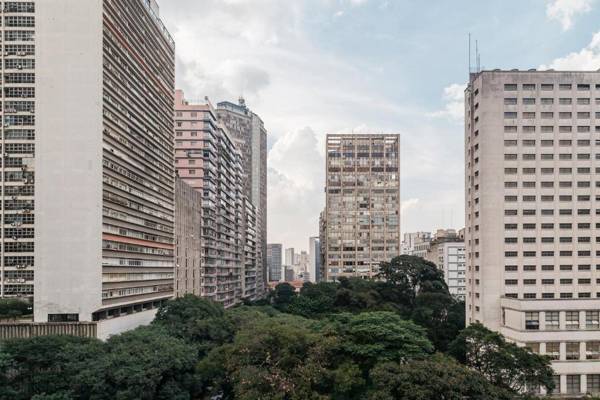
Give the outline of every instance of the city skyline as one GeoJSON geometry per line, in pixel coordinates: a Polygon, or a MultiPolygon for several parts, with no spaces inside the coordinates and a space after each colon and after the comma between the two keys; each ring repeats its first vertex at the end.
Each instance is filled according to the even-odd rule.
{"type": "Polygon", "coordinates": [[[533,2],[507,1],[488,4],[472,1],[441,3],[428,7],[404,1],[358,0],[287,2],[261,0],[257,4],[233,0],[197,2],[180,0],[176,2],[160,2],[161,14],[177,43],[177,84],[193,98],[203,99],[207,94],[214,103],[225,100],[234,102],[243,94],[248,105],[262,117],[268,130],[269,242],[283,243],[287,247],[306,248],[306,238],[318,233],[318,215],[324,204],[324,138],[326,133],[401,133],[403,232],[432,231],[439,227],[462,228],[464,218],[462,173],[462,137],[463,89],[467,81],[467,33],[473,32],[473,50],[477,38],[483,67],[530,69],[544,65],[559,69],[597,69],[600,65],[600,49],[593,35],[600,30],[596,22],[600,14],[600,6],[592,1],[570,2],[561,1],[533,2]]]}

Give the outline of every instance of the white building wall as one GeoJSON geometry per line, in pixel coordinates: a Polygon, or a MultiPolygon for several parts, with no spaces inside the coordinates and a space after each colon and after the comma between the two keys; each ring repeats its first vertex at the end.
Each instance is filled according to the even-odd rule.
{"type": "Polygon", "coordinates": [[[35,198],[36,204],[35,258],[36,262],[34,305],[35,321],[46,322],[50,313],[77,313],[80,321],[90,321],[92,312],[101,307],[102,222],[102,0],[68,0],[52,1],[46,0],[37,2],[36,118],[37,122],[35,170],[36,174],[35,198]]]}

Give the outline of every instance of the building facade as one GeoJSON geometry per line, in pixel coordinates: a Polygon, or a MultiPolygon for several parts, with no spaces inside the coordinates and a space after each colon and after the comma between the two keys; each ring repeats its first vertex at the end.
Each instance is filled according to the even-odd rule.
{"type": "Polygon", "coordinates": [[[203,279],[206,275],[202,268],[202,194],[178,178],[175,182],[175,276],[175,294],[179,297],[189,294],[193,294],[197,296],[202,296],[203,279]]]}
{"type": "Polygon", "coordinates": [[[390,259],[400,253],[400,180],[399,135],[389,135],[373,134],[362,135],[354,134],[338,135],[328,134],[326,141],[326,204],[324,220],[326,221],[326,238],[324,278],[329,281],[333,281],[342,276],[349,277],[373,277],[378,273],[379,263],[390,259]]]}
{"type": "Polygon", "coordinates": [[[438,268],[443,271],[445,280],[451,295],[460,300],[465,300],[466,283],[465,272],[466,267],[465,258],[465,248],[463,230],[459,232],[453,229],[440,229],[435,234],[431,242],[425,258],[437,265],[438,268]]]}
{"type": "Polygon", "coordinates": [[[570,396],[600,391],[600,343],[598,333],[600,326],[600,265],[596,262],[600,253],[600,240],[596,235],[600,225],[599,187],[600,161],[600,72],[510,71],[493,70],[472,74],[465,95],[465,148],[467,293],[466,300],[467,323],[479,321],[491,329],[499,331],[509,339],[551,357],[556,376],[557,392],[570,396]]]}
{"type": "Polygon", "coordinates": [[[431,232],[412,232],[410,233],[404,233],[403,238],[401,245],[401,254],[406,255],[416,255],[415,252],[422,254],[424,247],[427,252],[426,243],[431,241],[431,232]]]}
{"type": "Polygon", "coordinates": [[[266,242],[267,234],[267,138],[267,132],[260,117],[247,107],[243,98],[240,98],[238,104],[225,101],[218,103],[216,111],[218,118],[228,130],[231,137],[240,151],[242,168],[245,176],[243,182],[243,192],[256,208],[257,228],[257,246],[256,255],[259,271],[256,278],[257,294],[262,297],[266,288],[267,277],[267,246],[266,242]]]}
{"type": "Polygon", "coordinates": [[[309,238],[309,267],[310,281],[314,283],[315,282],[319,282],[321,279],[321,255],[320,240],[318,236],[309,238]]]}
{"type": "Polygon", "coordinates": [[[251,208],[247,207],[242,191],[243,178],[240,155],[235,144],[224,127],[217,119],[216,111],[210,103],[202,104],[192,104],[185,100],[183,91],[177,90],[175,94],[175,164],[179,177],[186,183],[202,194],[202,297],[222,303],[226,308],[242,301],[246,271],[244,250],[248,244],[246,227],[248,221],[246,217],[251,208]]]}
{"type": "Polygon", "coordinates": [[[291,266],[296,264],[296,260],[295,249],[293,248],[289,248],[285,249],[285,259],[284,261],[286,266],[291,266]]]}
{"type": "Polygon", "coordinates": [[[277,244],[271,243],[267,245],[267,262],[269,274],[269,282],[275,282],[282,281],[282,271],[283,273],[282,264],[282,244],[277,244]]]}
{"type": "Polygon", "coordinates": [[[0,57],[3,68],[2,110],[4,120],[1,127],[3,160],[0,184],[3,198],[0,204],[0,223],[2,227],[0,234],[0,297],[12,297],[16,296],[29,298],[33,297],[35,268],[34,257],[34,186],[35,178],[34,163],[36,126],[35,119],[35,3],[31,1],[10,1],[3,4],[2,22],[0,29],[4,44],[0,57]]]}
{"type": "Polygon", "coordinates": [[[160,19],[155,2],[136,0],[111,1],[45,0],[36,3],[36,129],[35,141],[36,201],[34,318],[36,322],[98,321],[98,337],[104,337],[152,320],[157,307],[173,296],[174,250],[174,188],[173,137],[174,43],[160,19]]]}

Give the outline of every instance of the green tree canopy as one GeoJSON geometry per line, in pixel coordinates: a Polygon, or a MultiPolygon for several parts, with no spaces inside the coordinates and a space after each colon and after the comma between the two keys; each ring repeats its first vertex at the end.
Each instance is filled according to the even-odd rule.
{"type": "Polygon", "coordinates": [[[457,360],[479,372],[490,382],[496,386],[518,392],[525,392],[530,388],[544,386],[549,392],[554,389],[553,376],[553,371],[548,357],[535,354],[524,348],[508,342],[504,338],[501,334],[492,331],[477,322],[466,327],[450,345],[449,354],[453,355],[457,360]]]}

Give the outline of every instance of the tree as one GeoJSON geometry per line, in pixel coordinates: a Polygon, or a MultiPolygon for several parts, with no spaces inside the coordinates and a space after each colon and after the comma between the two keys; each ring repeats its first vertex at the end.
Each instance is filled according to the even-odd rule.
{"type": "Polygon", "coordinates": [[[189,294],[182,297],[167,301],[166,305],[160,307],[153,322],[154,325],[164,328],[169,335],[183,339],[197,346],[201,355],[205,355],[212,348],[231,340],[234,334],[234,327],[230,320],[225,316],[223,305],[189,294]]]}
{"type": "Polygon", "coordinates": [[[195,378],[194,374],[197,357],[195,347],[181,339],[169,335],[166,330],[153,326],[145,326],[109,338],[105,344],[104,352],[97,354],[73,379],[71,386],[75,398],[103,400],[116,399],[126,400],[143,399],[162,399],[189,400],[194,396],[195,378]]]}
{"type": "Polygon", "coordinates": [[[450,344],[449,351],[457,360],[479,372],[493,385],[519,393],[524,392],[533,387],[543,386],[550,392],[554,389],[553,372],[548,357],[535,354],[526,349],[506,341],[501,334],[489,330],[479,323],[474,323],[465,328],[455,340],[450,344]]]}
{"type": "Polygon", "coordinates": [[[81,364],[87,364],[94,358],[102,354],[103,348],[102,342],[93,339],[70,336],[43,336],[31,338],[9,340],[0,343],[0,387],[0,399],[29,399],[35,395],[50,394],[65,392],[69,390],[69,384],[81,364]]]}
{"type": "Polygon", "coordinates": [[[273,304],[277,309],[282,310],[286,310],[289,305],[296,296],[295,288],[287,282],[284,282],[277,285],[274,290],[272,294],[273,304]]]}
{"type": "Polygon", "coordinates": [[[0,299],[0,319],[16,319],[22,316],[29,315],[33,312],[32,304],[28,301],[12,298],[7,298],[3,299],[0,299]]]}
{"type": "Polygon", "coordinates": [[[443,352],[447,351],[449,343],[456,338],[459,333],[465,326],[465,304],[456,300],[449,294],[438,292],[425,292],[417,295],[414,308],[411,314],[411,319],[416,323],[426,328],[428,337],[434,345],[437,350],[443,352]]]}
{"type": "Polygon", "coordinates": [[[371,378],[373,382],[373,387],[369,394],[368,398],[374,400],[393,400],[397,399],[410,400],[428,400],[432,399],[461,400],[465,399],[474,400],[507,400],[515,398],[511,393],[493,386],[480,374],[465,367],[448,357],[438,355],[422,360],[412,361],[405,364],[389,362],[376,365],[371,372],[371,378]]]}
{"type": "Polygon", "coordinates": [[[390,262],[381,262],[380,267],[379,278],[397,287],[402,292],[402,302],[413,307],[418,294],[426,292],[448,293],[448,289],[443,277],[443,273],[431,262],[416,256],[402,255],[393,258],[390,262]]]}
{"type": "Polygon", "coordinates": [[[338,284],[330,282],[324,282],[315,284],[306,281],[300,291],[300,295],[293,297],[288,307],[287,312],[309,318],[315,318],[330,313],[334,311],[334,305],[338,284]]]}
{"type": "MultiPolygon", "coordinates": [[[[224,364],[227,378],[233,397],[238,400],[273,399],[299,400],[304,399],[325,399],[327,380],[331,375],[328,371],[332,357],[331,350],[334,346],[332,338],[327,338],[311,329],[307,321],[299,317],[288,316],[262,319],[238,332],[233,343],[223,346],[220,350],[211,352],[211,356],[215,357],[224,364]]],[[[202,367],[206,366],[211,360],[203,360],[202,367]]],[[[223,391],[227,392],[226,384],[223,391]]]]}
{"type": "Polygon", "coordinates": [[[425,330],[412,322],[404,320],[396,314],[391,312],[365,312],[356,315],[348,314],[341,314],[334,317],[334,323],[339,334],[342,345],[341,351],[346,354],[366,371],[379,362],[388,361],[405,362],[409,360],[422,358],[433,352],[433,346],[425,336],[425,330]]]}

